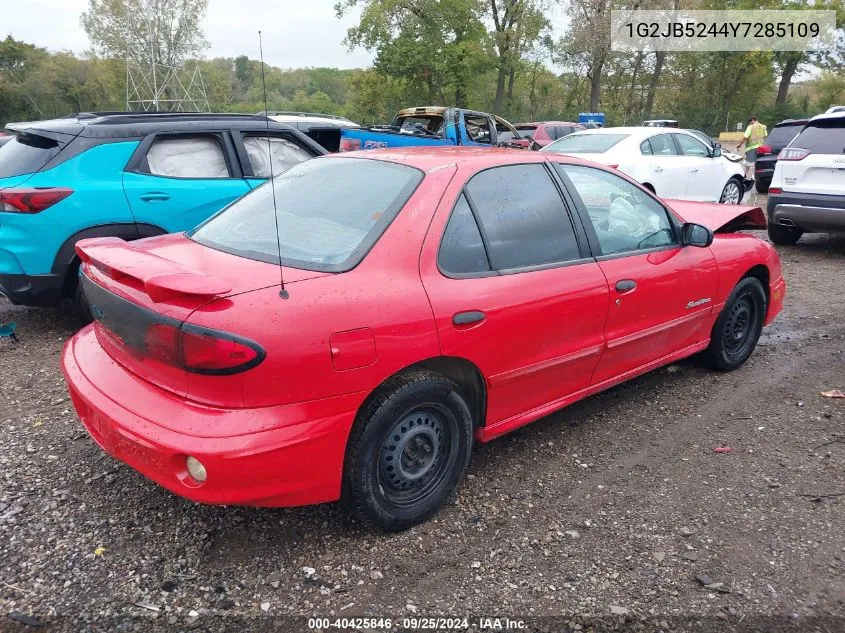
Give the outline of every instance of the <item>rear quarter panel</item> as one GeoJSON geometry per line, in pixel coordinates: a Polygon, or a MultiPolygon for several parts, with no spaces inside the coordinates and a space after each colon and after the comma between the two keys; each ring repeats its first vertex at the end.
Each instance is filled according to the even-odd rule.
{"type": "Polygon", "coordinates": [[[454,167],[427,175],[407,204],[361,263],[352,270],[288,284],[289,299],[280,299],[278,285],[215,301],[191,314],[189,322],[245,336],[259,343],[268,355],[260,365],[235,377],[189,376],[188,396],[212,404],[219,401],[242,401],[244,406],[257,407],[301,402],[372,390],[396,372],[416,362],[440,355],[440,348],[431,308],[419,275],[419,259],[423,238],[442,194],[455,171],[454,167]]]}
{"type": "Polygon", "coordinates": [[[22,214],[0,213],[0,242],[2,249],[16,258],[24,272],[31,275],[49,273],[57,253],[67,239],[80,230],[104,224],[134,222],[122,186],[122,171],[137,146],[137,141],[102,144],[89,149],[51,169],[33,174],[23,185],[27,187],[66,187],[74,190],[72,195],[38,214],[22,214]]]}

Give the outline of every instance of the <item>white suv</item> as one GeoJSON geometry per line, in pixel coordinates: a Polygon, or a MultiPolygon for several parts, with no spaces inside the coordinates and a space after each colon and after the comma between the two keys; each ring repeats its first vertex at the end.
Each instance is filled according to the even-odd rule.
{"type": "Polygon", "coordinates": [[[813,117],[795,138],[779,154],[769,191],[767,210],[768,214],[768,234],[773,243],[783,245],[796,243],[803,233],[821,232],[826,233],[845,232],[845,112],[824,114],[813,117]]]}

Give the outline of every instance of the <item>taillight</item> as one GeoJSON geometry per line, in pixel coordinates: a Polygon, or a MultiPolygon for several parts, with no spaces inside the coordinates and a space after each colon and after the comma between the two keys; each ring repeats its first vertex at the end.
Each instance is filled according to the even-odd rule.
{"type": "Polygon", "coordinates": [[[339,151],[343,152],[348,151],[356,151],[361,149],[361,143],[360,139],[346,138],[341,138],[340,144],[339,151]]]}
{"type": "Polygon", "coordinates": [[[773,154],[772,149],[770,146],[766,145],[761,145],[758,149],[758,155],[764,155],[773,154]]]}
{"type": "Polygon", "coordinates": [[[180,353],[182,364],[187,371],[194,373],[216,375],[237,373],[253,367],[261,362],[265,355],[264,350],[254,342],[224,333],[186,324],[181,328],[180,353]]]}
{"type": "Polygon", "coordinates": [[[255,342],[223,332],[177,322],[158,321],[146,325],[141,342],[136,336],[122,336],[109,329],[101,321],[94,321],[95,332],[104,348],[118,349],[134,358],[141,360],[146,359],[158,361],[193,373],[211,375],[227,375],[247,370],[259,364],[265,357],[265,351],[255,342]]]}
{"type": "Polygon", "coordinates": [[[71,188],[11,188],[0,190],[0,211],[13,213],[36,214],[56,204],[73,193],[71,188]]]}
{"type": "Polygon", "coordinates": [[[777,159],[780,161],[799,161],[811,154],[810,150],[794,147],[786,147],[779,152],[777,159]]]}
{"type": "Polygon", "coordinates": [[[783,192],[782,188],[778,187],[770,187],[768,191],[769,194],[779,194],[783,193],[783,192]]]}

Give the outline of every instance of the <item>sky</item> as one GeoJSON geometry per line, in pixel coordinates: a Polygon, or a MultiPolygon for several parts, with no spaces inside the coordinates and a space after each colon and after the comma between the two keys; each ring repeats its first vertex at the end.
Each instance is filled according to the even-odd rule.
{"type": "MultiPolygon", "coordinates": [[[[345,68],[367,67],[371,64],[373,56],[364,49],[349,52],[342,42],[348,28],[358,22],[359,10],[352,10],[342,19],[335,18],[334,5],[337,0],[210,0],[203,30],[212,46],[205,52],[206,57],[234,57],[244,53],[254,60],[259,57],[257,29],[262,29],[265,60],[270,65],[286,68],[323,66],[345,68]]],[[[87,9],[88,0],[2,0],[3,7],[0,11],[0,38],[10,34],[15,38],[52,50],[69,50],[79,54],[89,48],[90,43],[79,21],[80,14],[87,9]]]]}

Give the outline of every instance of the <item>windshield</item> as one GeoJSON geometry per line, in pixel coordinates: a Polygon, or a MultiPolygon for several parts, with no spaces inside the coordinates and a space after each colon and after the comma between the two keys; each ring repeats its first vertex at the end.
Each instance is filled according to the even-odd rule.
{"type": "Polygon", "coordinates": [[[51,159],[59,153],[63,145],[52,139],[32,134],[23,133],[14,137],[0,147],[0,178],[12,177],[37,172],[51,159]]]}
{"type": "Polygon", "coordinates": [[[330,158],[305,161],[276,177],[273,185],[266,183],[238,200],[195,230],[191,236],[198,243],[243,257],[276,264],[280,261],[285,265],[309,270],[340,272],[353,268],[364,256],[399,212],[422,179],[424,174],[415,168],[382,161],[357,158],[330,158]],[[274,212],[273,195],[278,209],[274,212]],[[278,237],[274,220],[274,213],[277,221],[278,237]]]}
{"type": "Polygon", "coordinates": [[[574,133],[558,140],[542,149],[541,151],[557,153],[604,153],[629,135],[625,134],[581,133],[574,133]]]}

